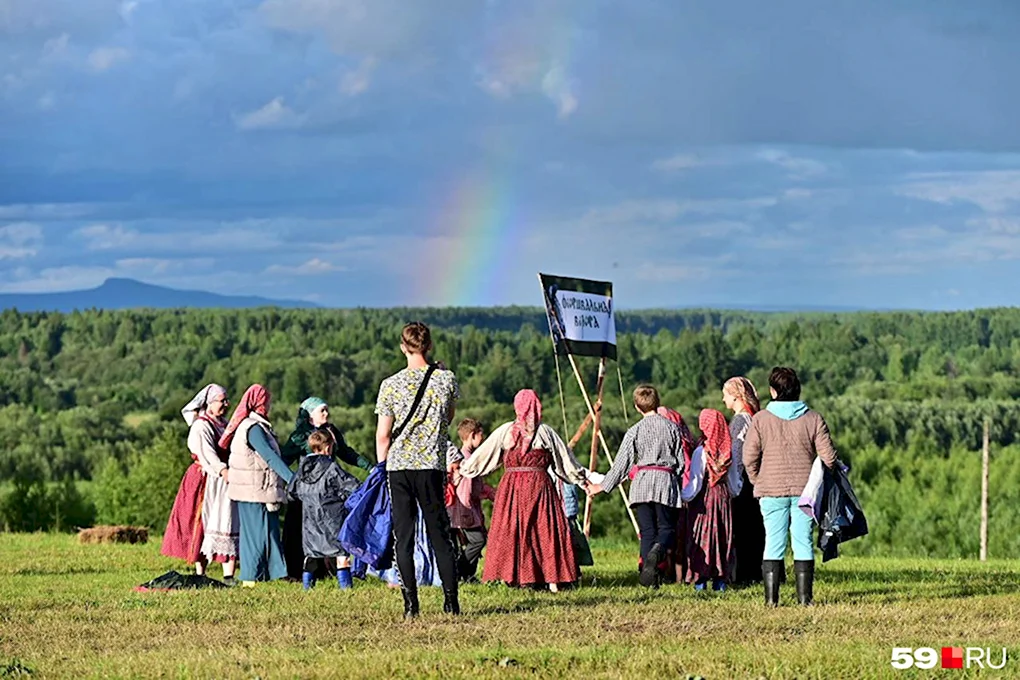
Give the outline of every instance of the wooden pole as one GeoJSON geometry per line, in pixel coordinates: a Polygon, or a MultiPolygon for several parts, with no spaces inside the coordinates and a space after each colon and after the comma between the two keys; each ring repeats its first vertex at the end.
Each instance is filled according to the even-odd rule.
{"type": "MultiPolygon", "coordinates": [[[[588,411],[588,415],[585,422],[594,421],[595,412],[589,397],[575,360],[573,354],[567,353],[568,358],[588,411]]],[[[640,530],[633,511],[630,507],[629,500],[626,492],[621,484],[618,488],[626,510],[636,535],[640,536],[640,530]]],[[[553,346],[554,355],[557,359],[556,363],[561,405],[565,404],[562,383],[560,376],[557,349],[551,326],[553,320],[550,316],[550,336],[553,346]]],[[[614,462],[603,434],[599,428],[593,435],[597,437],[610,464],[614,462]]],[[[563,406],[564,430],[564,436],[566,433],[566,421],[565,406],[563,406]]],[[[578,434],[574,436],[579,438],[581,432],[587,427],[583,423],[578,434]]],[[[541,286],[541,274],[537,274],[538,278],[541,286]]],[[[543,298],[545,298],[545,292],[543,288],[543,298]]]]}
{"type": "Polygon", "coordinates": [[[982,455],[982,472],[981,505],[980,546],[980,561],[987,561],[988,533],[988,496],[989,474],[990,424],[989,419],[985,418],[984,425],[982,455]]]}
{"type": "Polygon", "coordinates": [[[593,421],[592,415],[588,414],[574,435],[568,443],[568,447],[572,449],[575,448],[578,443],[593,421]]]}
{"type": "MultiPolygon", "coordinates": [[[[594,421],[595,411],[588,395],[574,357],[568,353],[568,358],[570,362],[572,369],[589,413],[594,421]]],[[[621,484],[618,488],[636,535],[640,535],[640,530],[633,511],[630,507],[629,500],[626,492],[621,484]]],[[[602,448],[611,466],[614,462],[613,457],[610,451],[603,434],[599,428],[592,436],[597,436],[602,448]]]]}
{"type": "MultiPolygon", "coordinates": [[[[597,471],[597,458],[599,442],[598,438],[601,431],[601,417],[607,358],[601,357],[599,365],[596,392],[596,400],[594,408],[593,425],[594,429],[590,451],[589,471],[597,471]]],[[[592,496],[586,496],[585,513],[583,527],[585,536],[590,538],[592,506],[592,496]]]]}

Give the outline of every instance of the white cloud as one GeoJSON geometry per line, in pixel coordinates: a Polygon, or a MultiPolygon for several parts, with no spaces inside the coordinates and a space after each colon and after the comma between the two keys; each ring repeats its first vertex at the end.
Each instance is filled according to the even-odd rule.
{"type": "Polygon", "coordinates": [[[757,154],[758,159],[777,166],[787,171],[789,177],[796,179],[811,179],[826,174],[829,167],[823,162],[810,158],[795,156],[784,150],[771,149],[764,149],[757,154]]]}
{"type": "Polygon", "coordinates": [[[108,278],[117,274],[113,268],[98,266],[92,267],[86,266],[67,266],[63,267],[47,268],[37,271],[33,270],[21,269],[15,272],[17,279],[0,283],[0,291],[12,293],[23,292],[56,292],[92,288],[99,285],[108,278]]]}
{"type": "Polygon", "coordinates": [[[124,62],[130,59],[131,54],[127,49],[120,47],[100,47],[93,50],[88,57],[88,64],[91,69],[98,73],[107,71],[119,63],[124,62]]]}
{"type": "Polygon", "coordinates": [[[556,105],[558,118],[564,119],[570,116],[578,107],[578,100],[574,91],[576,86],[573,80],[568,77],[564,69],[558,65],[553,65],[546,73],[542,80],[542,90],[549,99],[556,105]]]}
{"type": "Polygon", "coordinates": [[[316,257],[296,266],[290,266],[277,264],[271,265],[265,269],[265,273],[269,274],[285,276],[317,276],[336,272],[347,271],[346,267],[339,266],[316,257]]]}
{"type": "Polygon", "coordinates": [[[276,97],[261,108],[235,117],[235,124],[239,130],[246,131],[281,129],[293,129],[301,127],[305,121],[305,116],[298,114],[286,106],[283,97],[276,97]]]}
{"type": "Polygon", "coordinates": [[[361,94],[369,88],[376,63],[375,58],[369,57],[362,60],[356,68],[348,71],[341,77],[340,88],[341,92],[349,96],[356,96],[361,94]]]}
{"type": "Polygon", "coordinates": [[[43,46],[43,58],[53,60],[61,58],[67,53],[69,42],[69,34],[65,32],[53,38],[47,40],[43,46]]]}
{"type": "Polygon", "coordinates": [[[1020,170],[990,170],[973,172],[948,172],[920,173],[911,175],[908,181],[897,191],[900,195],[946,205],[960,202],[971,203],[990,213],[1001,213],[1008,210],[1020,201],[1020,170]]]}
{"type": "Polygon", "coordinates": [[[137,0],[126,0],[119,6],[119,14],[125,23],[129,23],[131,20],[139,4],[137,0]]]}
{"type": "Polygon", "coordinates": [[[135,243],[139,235],[133,230],[117,225],[96,224],[80,228],[74,233],[87,241],[87,250],[112,250],[126,247],[135,243]]]}
{"type": "Polygon", "coordinates": [[[43,233],[41,227],[35,224],[26,222],[19,222],[0,227],[0,261],[25,259],[33,257],[37,254],[43,243],[43,233]]]}
{"type": "Polygon", "coordinates": [[[660,159],[653,162],[651,166],[653,170],[665,172],[670,172],[691,169],[701,167],[709,164],[705,159],[693,154],[680,153],[670,157],[660,159]]]}

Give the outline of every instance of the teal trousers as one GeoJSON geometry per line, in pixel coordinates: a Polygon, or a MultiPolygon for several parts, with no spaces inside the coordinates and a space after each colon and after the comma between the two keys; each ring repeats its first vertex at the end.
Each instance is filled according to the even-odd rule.
{"type": "Polygon", "coordinates": [[[795,497],[769,497],[760,499],[760,506],[766,533],[765,548],[763,560],[784,560],[788,533],[793,543],[794,561],[806,561],[814,559],[812,543],[814,520],[797,506],[799,498],[795,497]]]}

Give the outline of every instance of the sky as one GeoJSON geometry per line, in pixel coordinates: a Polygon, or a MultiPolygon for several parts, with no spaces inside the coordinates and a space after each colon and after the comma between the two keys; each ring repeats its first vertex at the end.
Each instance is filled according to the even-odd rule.
{"type": "Polygon", "coordinates": [[[1012,0],[722,0],[710,3],[687,0],[81,0],[0,0],[0,292],[46,292],[94,287],[111,276],[182,288],[303,300],[330,306],[541,304],[536,272],[613,281],[618,307],[743,306],[955,309],[1020,304],[1020,4],[1012,0]]]}

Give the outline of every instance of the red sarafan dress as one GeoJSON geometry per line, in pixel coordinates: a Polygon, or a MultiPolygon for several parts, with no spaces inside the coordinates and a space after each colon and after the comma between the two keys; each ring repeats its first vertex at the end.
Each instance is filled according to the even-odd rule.
{"type": "Polygon", "coordinates": [[[569,483],[582,484],[586,473],[559,436],[550,427],[540,424],[541,406],[535,393],[526,389],[514,399],[518,419],[497,429],[482,446],[461,467],[460,474],[465,477],[485,476],[502,464],[506,472],[499,484],[494,506],[483,573],[483,581],[500,581],[515,587],[575,583],[581,576],[564,508],[548,469],[569,483]]]}
{"type": "Polygon", "coordinates": [[[731,462],[731,440],[725,418],[719,411],[707,409],[700,414],[699,425],[705,437],[703,447],[706,463],[705,486],[696,498],[691,501],[688,510],[689,531],[687,539],[687,582],[700,583],[710,580],[729,582],[733,580],[736,560],[733,538],[732,509],[732,499],[726,478],[731,462]]]}

